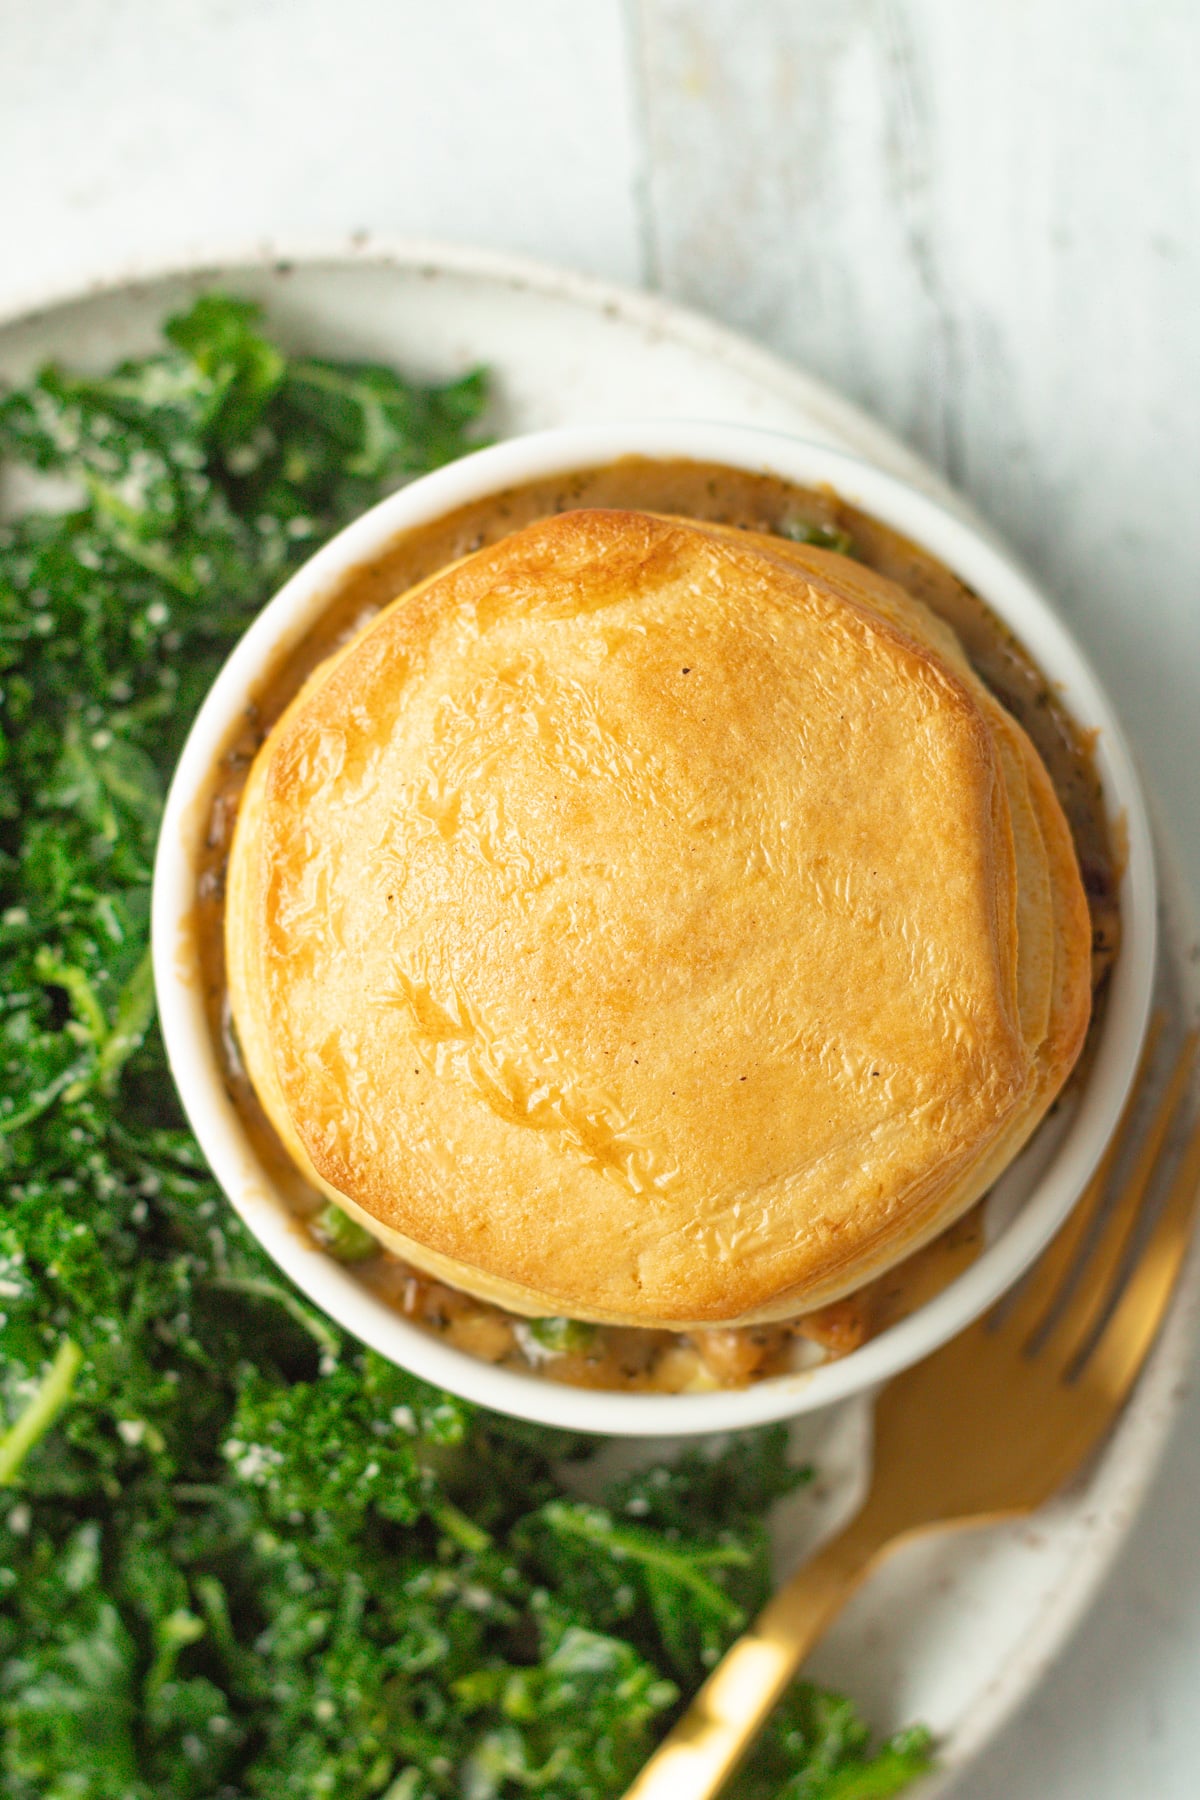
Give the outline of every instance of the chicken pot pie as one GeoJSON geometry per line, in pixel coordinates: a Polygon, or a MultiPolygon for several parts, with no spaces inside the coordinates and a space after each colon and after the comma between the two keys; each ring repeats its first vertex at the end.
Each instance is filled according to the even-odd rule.
{"type": "Polygon", "coordinates": [[[1090,925],[1070,832],[1032,743],[973,672],[952,631],[905,591],[844,556],[750,532],[634,511],[590,509],[541,520],[448,567],[399,598],[312,675],[258,751],[237,817],[225,904],[231,1006],[247,1070],[267,1114],[298,1166],[411,1264],[513,1312],[670,1329],[782,1319],[850,1293],[945,1229],[987,1189],[1045,1115],[1082,1046],[1090,1008],[1090,925]]]}

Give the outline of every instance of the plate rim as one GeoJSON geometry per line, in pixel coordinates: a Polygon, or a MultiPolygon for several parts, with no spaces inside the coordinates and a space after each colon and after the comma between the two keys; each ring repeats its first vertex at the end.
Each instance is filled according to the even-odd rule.
{"type": "MultiPolygon", "coordinates": [[[[876,445],[891,471],[970,519],[996,543],[1003,543],[992,526],[927,462],[866,411],[825,381],[700,311],[649,289],[642,289],[528,256],[434,237],[357,230],[343,233],[256,235],[223,241],[203,241],[159,257],[131,257],[97,275],[62,276],[12,293],[0,303],[0,332],[35,323],[51,312],[176,280],[189,281],[242,268],[285,278],[296,267],[390,268],[435,278],[446,274],[532,292],[618,318],[650,334],[659,332],[705,356],[712,355],[764,387],[777,384],[797,395],[799,404],[818,407],[829,416],[831,432],[852,432],[854,452],[870,459],[876,452],[857,445],[876,445]]],[[[1006,555],[1021,561],[1005,543],[1006,555]]]]}

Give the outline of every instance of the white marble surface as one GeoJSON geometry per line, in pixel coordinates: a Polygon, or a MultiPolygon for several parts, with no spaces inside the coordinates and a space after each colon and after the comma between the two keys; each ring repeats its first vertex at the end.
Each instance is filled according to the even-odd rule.
{"type": "MultiPolygon", "coordinates": [[[[0,0],[0,218],[0,309],[39,290],[203,246],[356,229],[427,234],[518,250],[619,279],[648,282],[742,327],[860,398],[947,471],[1009,536],[1056,595],[1121,705],[1196,887],[1200,887],[1200,505],[1200,235],[1200,11],[1191,0],[748,0],[436,0],[0,0]]],[[[961,1800],[1194,1800],[1200,1792],[1200,1395],[1190,1397],[1164,1469],[1114,1579],[1043,1689],[960,1784],[961,1800]]]]}

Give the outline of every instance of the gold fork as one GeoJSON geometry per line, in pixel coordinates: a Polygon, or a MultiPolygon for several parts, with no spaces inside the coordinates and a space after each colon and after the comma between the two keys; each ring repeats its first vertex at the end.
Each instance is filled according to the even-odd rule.
{"type": "Polygon", "coordinates": [[[900,1544],[948,1527],[982,1524],[1027,1514],[1049,1499],[1077,1469],[1113,1423],[1153,1343],[1186,1253],[1200,1171],[1200,1123],[1183,1148],[1160,1211],[1126,1277],[1126,1265],[1147,1194],[1163,1161],[1172,1120],[1187,1087],[1199,1034],[1188,1034],[1118,1195],[1104,1211],[1110,1180],[1126,1142],[1162,1023],[1154,1021],[1133,1095],[1097,1172],[1067,1221],[1008,1310],[1002,1306],[886,1387],[876,1406],[873,1480],[861,1511],[784,1585],[721,1661],[625,1796],[625,1800],[712,1800],[739,1764],[805,1656],[868,1574],[900,1544]]]}

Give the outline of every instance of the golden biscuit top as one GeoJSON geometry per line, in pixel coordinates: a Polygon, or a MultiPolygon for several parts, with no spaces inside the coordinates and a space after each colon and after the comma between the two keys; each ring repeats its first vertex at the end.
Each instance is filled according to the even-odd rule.
{"type": "Polygon", "coordinates": [[[252,1078],[285,1139],[328,1185],[436,1270],[527,1310],[650,1324],[742,1319],[799,1310],[848,1290],[951,1221],[1035,1124],[1075,1059],[1088,1010],[1078,877],[1059,810],[1029,743],[970,673],[952,635],[899,590],[838,557],[748,534],[632,512],[576,511],[539,522],[450,568],[392,606],[310,682],[260,752],[235,842],[229,901],[230,991],[252,1078]]]}

